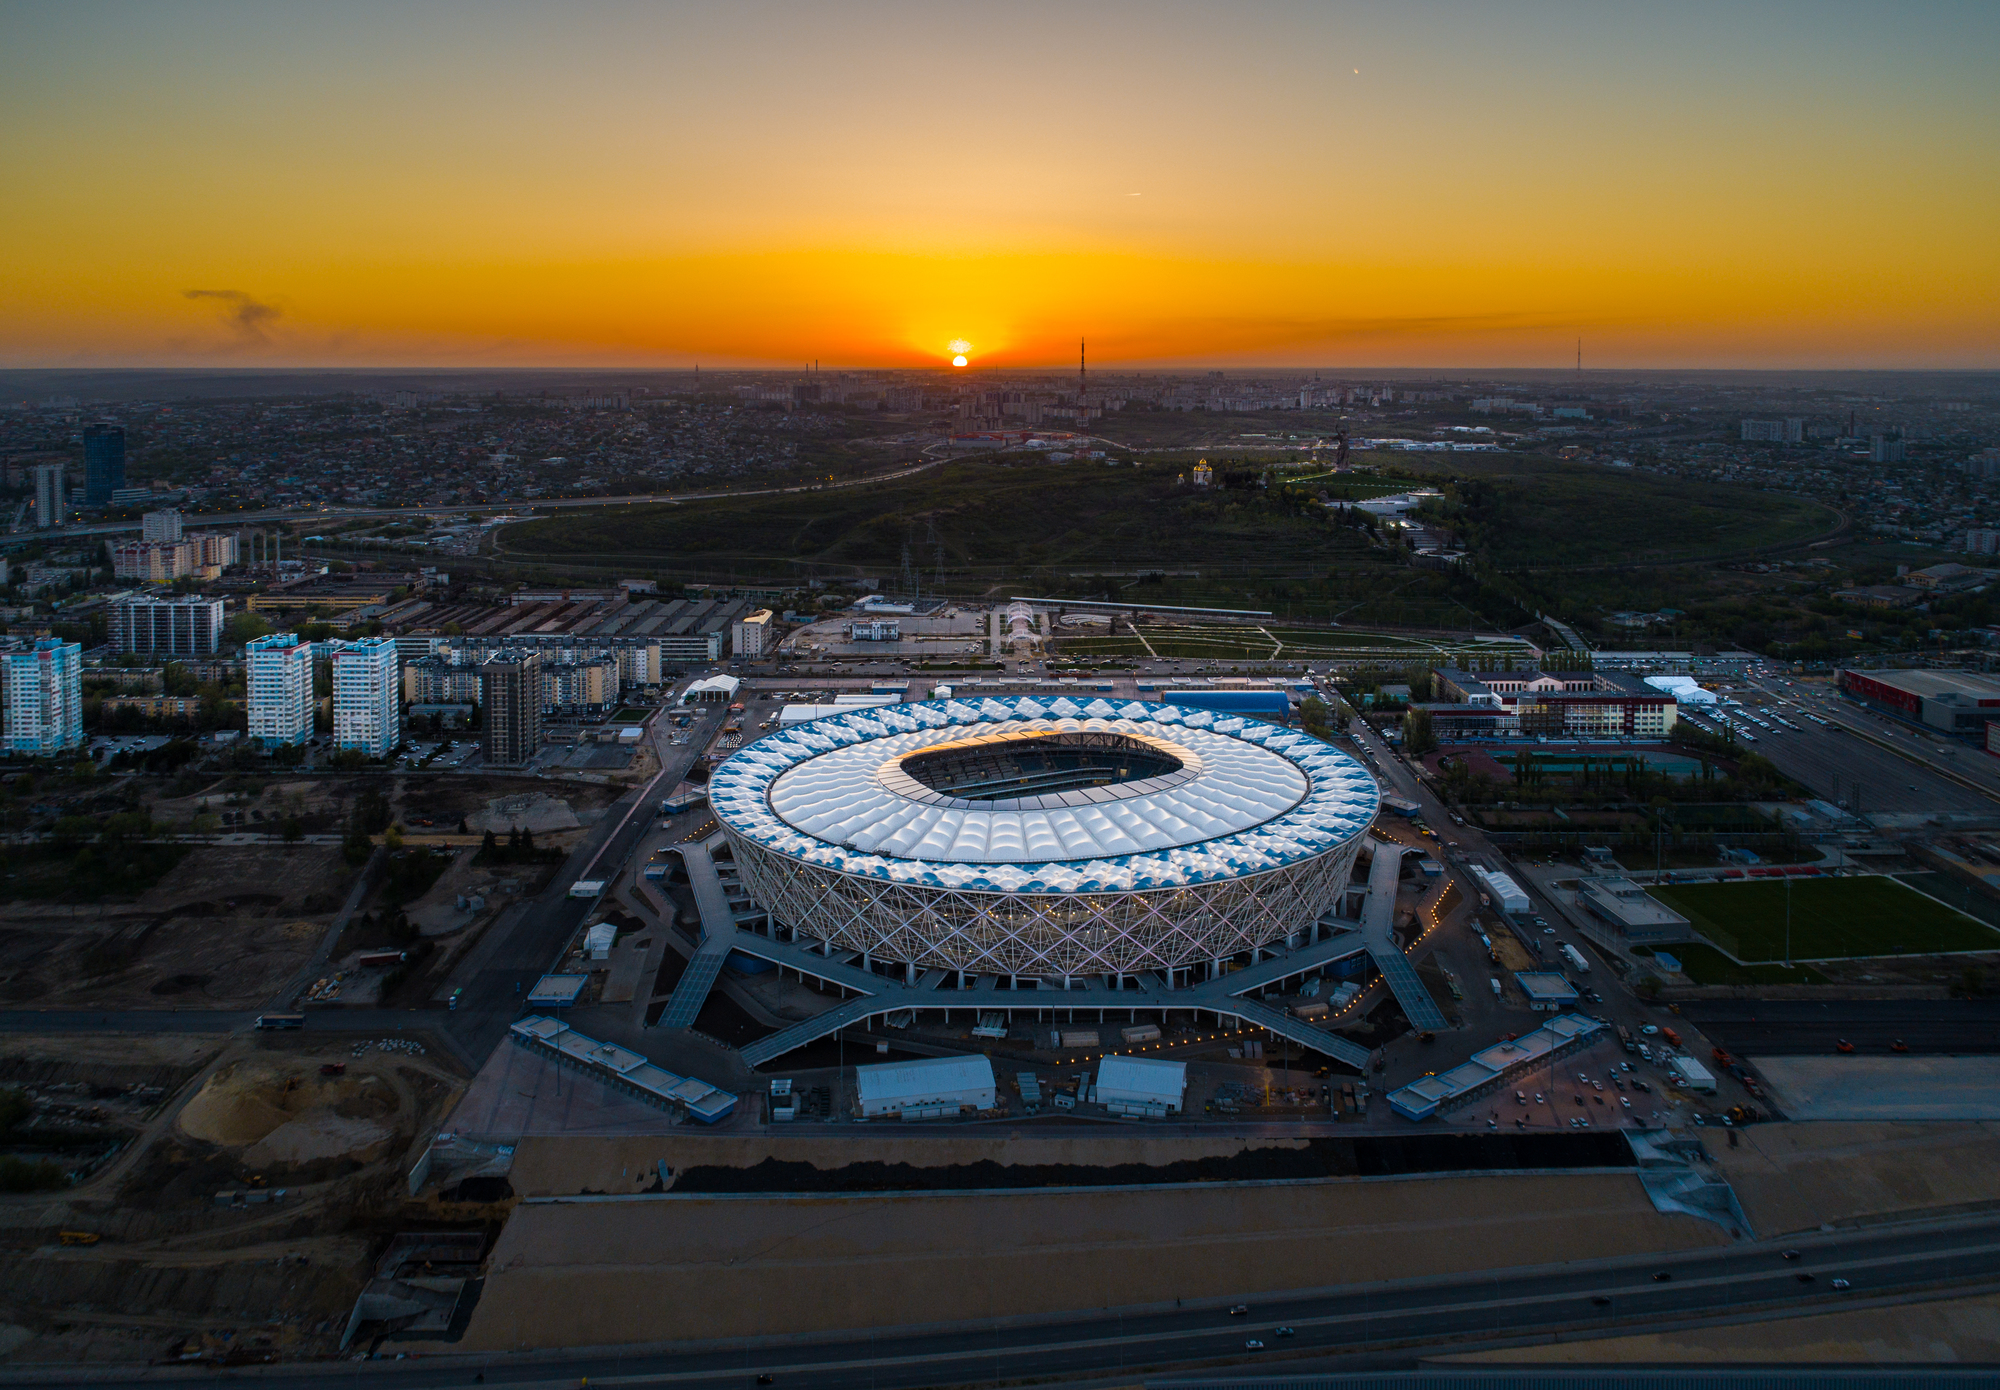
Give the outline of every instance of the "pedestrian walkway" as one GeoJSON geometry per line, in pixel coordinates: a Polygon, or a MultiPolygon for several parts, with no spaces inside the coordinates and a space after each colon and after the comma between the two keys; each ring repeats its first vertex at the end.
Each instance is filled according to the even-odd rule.
{"type": "Polygon", "coordinates": [[[1450,1025],[1395,939],[1393,932],[1395,905],[1402,859],[1407,847],[1376,842],[1373,849],[1368,892],[1361,918],[1361,940],[1412,1027],[1421,1032],[1439,1032],[1450,1025]]]}

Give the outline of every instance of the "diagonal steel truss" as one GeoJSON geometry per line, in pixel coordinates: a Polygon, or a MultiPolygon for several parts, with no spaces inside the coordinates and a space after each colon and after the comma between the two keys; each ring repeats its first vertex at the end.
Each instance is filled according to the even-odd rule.
{"type": "Polygon", "coordinates": [[[806,935],[886,961],[985,974],[1076,976],[1172,969],[1209,962],[1273,943],[1315,922],[1345,892],[1359,848],[1359,837],[1315,858],[1221,882],[1166,889],[1088,894],[982,892],[893,884],[800,862],[732,833],[725,827],[743,883],[773,917],[806,935]]]}

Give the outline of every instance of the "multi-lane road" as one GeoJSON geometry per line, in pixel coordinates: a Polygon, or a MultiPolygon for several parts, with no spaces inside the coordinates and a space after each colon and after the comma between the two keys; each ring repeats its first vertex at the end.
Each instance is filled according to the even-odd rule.
{"type": "Polygon", "coordinates": [[[1741,1056],[1834,1055],[1841,1040],[1850,1043],[1858,1054],[1889,1055],[1899,1039],[1911,1054],[2000,1054],[2000,999],[1919,1000],[1692,1000],[1681,1005],[1681,1013],[1715,1043],[1741,1056]]]}
{"type": "Polygon", "coordinates": [[[1824,683],[1753,677],[1744,682],[1767,702],[1755,707],[1760,713],[1777,712],[1798,728],[1758,730],[1754,750],[1766,756],[1787,775],[1861,813],[2000,818],[2000,761],[1951,739],[1934,738],[1871,713],[1838,695],[1824,683]]]}
{"type": "MultiPolygon", "coordinates": [[[[1925,1289],[2000,1287],[2000,1217],[1987,1214],[1949,1222],[1846,1230],[1783,1241],[1748,1242],[1678,1254],[1519,1269],[1500,1267],[1444,1278],[1353,1286],[1250,1298],[1240,1314],[1224,1299],[1186,1307],[1108,1308],[1061,1320],[769,1340],[677,1349],[457,1357],[442,1343],[435,1358],[354,1368],[352,1381],[325,1368],[176,1373],[176,1383],[194,1385],[251,1380],[276,1390],[354,1383],[391,1390],[486,1385],[551,1387],[590,1384],[748,1390],[764,1377],[781,1390],[890,1390],[946,1384],[1101,1378],[1203,1366],[1272,1373],[1410,1365],[1423,1356],[1485,1344],[1650,1329],[1754,1312],[1789,1314],[1831,1311],[1925,1289]]],[[[155,1382],[157,1372],[92,1368],[89,1384],[106,1387],[155,1382]]],[[[80,1383],[70,1374],[9,1376],[15,1385],[80,1383]]],[[[1329,1274],[1339,1271],[1338,1251],[1330,1251],[1329,1274]]]]}

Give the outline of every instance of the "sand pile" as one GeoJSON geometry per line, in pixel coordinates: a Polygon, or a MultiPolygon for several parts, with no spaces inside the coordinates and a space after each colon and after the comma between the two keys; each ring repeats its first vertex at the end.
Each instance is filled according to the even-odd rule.
{"type": "Polygon", "coordinates": [[[243,1161],[252,1168],[281,1163],[303,1163],[321,1159],[348,1157],[365,1162],[381,1156],[394,1134],[389,1128],[369,1119],[345,1117],[328,1108],[317,1108],[279,1126],[243,1153],[243,1161]]]}
{"type": "Polygon", "coordinates": [[[189,1137],[227,1147],[244,1149],[243,1161],[255,1167],[348,1156],[364,1161],[376,1158],[394,1137],[393,1118],[401,1105],[393,1085],[374,1075],[323,1077],[314,1070],[261,1062],[243,1062],[217,1072],[189,1102],[175,1123],[189,1137]]]}

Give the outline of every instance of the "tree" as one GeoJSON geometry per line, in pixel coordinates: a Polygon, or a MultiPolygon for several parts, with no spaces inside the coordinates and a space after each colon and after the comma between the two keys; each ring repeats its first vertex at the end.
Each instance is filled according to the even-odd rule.
{"type": "Polygon", "coordinates": [[[234,646],[241,646],[254,639],[271,633],[273,629],[270,623],[259,614],[244,611],[233,616],[225,622],[223,632],[225,641],[234,646]]]}
{"type": "Polygon", "coordinates": [[[293,845],[302,841],[304,832],[302,824],[298,816],[289,814],[282,822],[281,834],[284,844],[293,845]]]}
{"type": "Polygon", "coordinates": [[[1405,717],[1405,751],[1409,756],[1418,757],[1434,751],[1439,747],[1433,728],[1430,710],[1420,708],[1412,708],[1405,717]]]}

